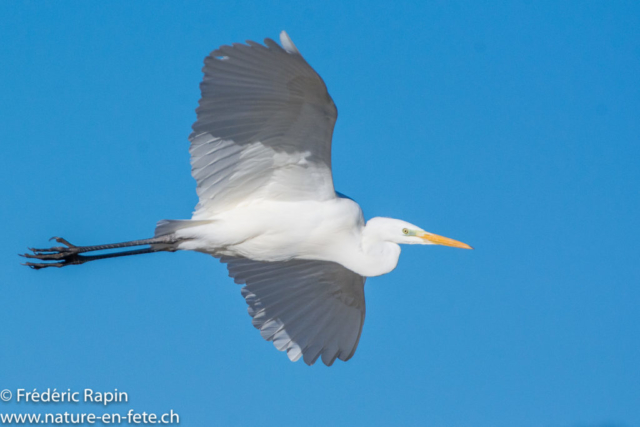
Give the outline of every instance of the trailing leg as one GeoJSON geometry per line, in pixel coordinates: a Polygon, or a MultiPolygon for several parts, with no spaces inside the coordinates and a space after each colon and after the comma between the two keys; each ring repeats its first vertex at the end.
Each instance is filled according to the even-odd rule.
{"type": "Polygon", "coordinates": [[[34,269],[40,269],[50,267],[63,267],[69,265],[77,265],[94,260],[156,252],[163,251],[172,251],[167,247],[161,247],[153,246],[149,248],[98,255],[90,256],[80,255],[80,253],[129,247],[159,244],[170,244],[175,242],[175,239],[169,235],[147,239],[137,240],[119,243],[90,246],[77,246],[60,237],[54,237],[51,239],[66,246],[58,246],[45,249],[31,248],[32,254],[21,254],[21,256],[42,261],[55,261],[38,263],[28,262],[23,264],[34,269]]]}

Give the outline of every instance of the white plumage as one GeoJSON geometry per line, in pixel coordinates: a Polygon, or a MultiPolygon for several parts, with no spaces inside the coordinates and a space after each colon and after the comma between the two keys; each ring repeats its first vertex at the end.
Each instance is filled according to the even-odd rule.
{"type": "Polygon", "coordinates": [[[338,358],[345,361],[352,357],[357,347],[365,316],[364,286],[366,278],[388,273],[396,267],[400,253],[399,244],[434,244],[470,248],[466,244],[427,232],[409,222],[388,218],[374,218],[365,223],[359,204],[335,192],[331,171],[331,139],[338,112],[322,80],[303,58],[286,33],[282,31],[280,38],[283,47],[267,38],[264,45],[253,42],[220,47],[205,59],[202,95],[190,140],[192,174],[196,181],[199,201],[191,220],[164,220],[157,223],[155,238],[109,245],[77,247],[60,238],[56,239],[67,246],[35,251],[25,256],[55,263],[26,263],[34,268],[59,267],[110,257],[160,251],[193,250],[213,255],[227,265],[230,275],[242,288],[253,323],[264,339],[271,341],[293,361],[301,358],[311,366],[319,357],[329,366],[338,358]],[[81,252],[151,244],[149,249],[86,257],[81,252]]]}

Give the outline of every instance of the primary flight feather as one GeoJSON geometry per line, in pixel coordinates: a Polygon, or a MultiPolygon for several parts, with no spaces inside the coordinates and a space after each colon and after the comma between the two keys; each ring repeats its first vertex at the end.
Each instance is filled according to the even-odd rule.
{"type": "Polygon", "coordinates": [[[366,278],[385,274],[395,269],[400,253],[399,244],[436,244],[470,249],[466,244],[433,234],[402,220],[377,217],[366,222],[358,203],[335,192],[331,170],[331,140],[337,116],[337,109],[323,81],[304,59],[284,30],[280,35],[281,46],[267,38],[264,45],[253,42],[219,47],[205,59],[202,95],[190,140],[192,174],[197,183],[198,204],[190,220],[163,220],[157,223],[154,238],[105,245],[76,246],[59,237],[53,238],[64,246],[34,250],[25,257],[41,260],[25,264],[36,269],[82,264],[93,260],[161,251],[192,250],[212,255],[226,264],[230,275],[242,288],[252,322],[264,339],[271,341],[293,361],[301,359],[311,366],[319,357],[329,367],[338,358],[345,361],[352,357],[357,347],[365,316],[364,286],[366,278]],[[142,249],[95,255],[81,255],[86,252],[149,245],[142,249]]]}

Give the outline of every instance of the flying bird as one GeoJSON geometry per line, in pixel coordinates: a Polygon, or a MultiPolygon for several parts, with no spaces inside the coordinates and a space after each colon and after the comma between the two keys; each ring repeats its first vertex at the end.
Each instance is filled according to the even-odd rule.
{"type": "Polygon", "coordinates": [[[365,222],[360,206],[353,200],[335,191],[331,167],[331,145],[337,109],[322,79],[304,59],[285,31],[280,34],[281,46],[267,37],[262,45],[251,41],[217,48],[205,60],[197,118],[189,135],[192,175],[196,181],[199,201],[190,220],[159,220],[152,238],[119,243],[90,246],[77,246],[60,237],[51,238],[62,245],[45,249],[29,248],[32,253],[22,255],[35,260],[24,264],[35,269],[76,265],[101,259],[165,251],[191,250],[211,255],[226,264],[230,275],[241,287],[252,321],[264,339],[270,341],[293,361],[301,359],[310,366],[320,358],[329,367],[337,359],[347,361],[355,354],[365,318],[365,278],[389,273],[397,266],[402,244],[441,245],[471,249],[467,244],[431,233],[404,220],[376,217],[365,222]],[[90,252],[140,246],[144,248],[86,256],[90,252]]]}

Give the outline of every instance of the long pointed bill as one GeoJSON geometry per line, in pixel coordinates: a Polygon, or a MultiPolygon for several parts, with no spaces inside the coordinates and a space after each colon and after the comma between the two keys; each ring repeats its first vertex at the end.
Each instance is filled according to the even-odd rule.
{"type": "Polygon", "coordinates": [[[425,232],[417,233],[417,236],[434,244],[447,246],[468,249],[473,249],[472,247],[464,243],[445,237],[430,233],[425,232]]]}

